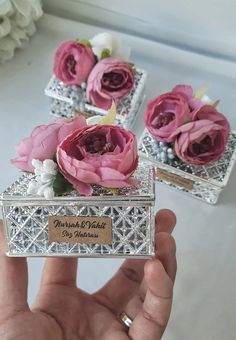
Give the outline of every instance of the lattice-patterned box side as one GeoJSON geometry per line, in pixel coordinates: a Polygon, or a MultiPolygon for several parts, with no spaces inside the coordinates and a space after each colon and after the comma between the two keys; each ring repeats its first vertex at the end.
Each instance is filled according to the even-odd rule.
{"type": "MultiPolygon", "coordinates": [[[[154,226],[154,217],[153,208],[155,200],[155,189],[154,172],[152,168],[147,172],[145,166],[138,168],[135,173],[135,177],[141,181],[138,187],[120,189],[115,195],[111,192],[94,186],[94,195],[90,197],[81,196],[76,192],[71,192],[68,196],[56,197],[52,200],[47,200],[41,197],[34,197],[27,195],[27,189],[29,181],[35,176],[32,174],[25,174],[2,194],[0,202],[2,207],[7,243],[7,254],[10,256],[65,256],[88,257],[124,257],[147,258],[153,256],[155,250],[154,237],[155,233],[154,226]],[[48,220],[50,216],[57,217],[57,216],[71,218],[84,217],[85,220],[89,218],[99,219],[100,218],[108,218],[111,222],[111,243],[108,244],[69,242],[67,237],[67,242],[49,242],[50,233],[48,220]]],[[[60,231],[68,232],[68,225],[60,231]]],[[[73,232],[78,230],[73,228],[73,232]]]]}
{"type": "Polygon", "coordinates": [[[214,204],[218,201],[219,195],[227,184],[229,178],[236,160],[236,133],[231,131],[225,152],[221,159],[208,166],[195,166],[184,163],[179,159],[175,158],[172,160],[168,160],[164,162],[160,160],[159,155],[160,144],[152,137],[146,129],[145,129],[139,141],[139,150],[141,158],[149,161],[151,166],[155,166],[156,177],[157,181],[168,185],[168,186],[191,195],[196,198],[206,201],[207,203],[214,204]]]}
{"type": "MultiPolygon", "coordinates": [[[[73,116],[75,112],[83,112],[86,117],[97,115],[106,115],[107,111],[85,102],[82,109],[81,106],[81,88],[77,86],[68,86],[53,76],[49,82],[45,90],[45,94],[51,99],[51,113],[57,117],[67,117],[69,118],[73,116]]],[[[130,129],[134,123],[140,108],[145,98],[145,87],[147,75],[145,71],[140,69],[135,69],[135,83],[134,88],[129,95],[120,100],[117,106],[117,113],[116,124],[122,126],[127,129],[130,129]]]]}

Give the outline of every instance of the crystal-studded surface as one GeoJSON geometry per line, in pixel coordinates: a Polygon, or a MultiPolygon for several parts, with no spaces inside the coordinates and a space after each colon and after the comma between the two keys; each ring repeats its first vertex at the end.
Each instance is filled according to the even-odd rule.
{"type": "Polygon", "coordinates": [[[70,196],[62,197],[57,197],[53,200],[48,201],[40,197],[27,196],[26,192],[29,181],[35,176],[28,174],[24,175],[2,194],[2,206],[9,256],[67,256],[90,257],[141,257],[146,258],[154,255],[154,229],[153,206],[155,197],[154,190],[153,171],[140,167],[137,172],[135,178],[143,178],[140,182],[140,186],[136,188],[125,188],[119,191],[115,196],[110,192],[94,186],[95,196],[88,197],[80,196],[74,191],[70,196]],[[81,243],[72,244],[68,243],[49,243],[48,238],[48,216],[108,216],[112,218],[112,245],[87,244],[81,243]]]}
{"type": "MultiPolygon", "coordinates": [[[[71,117],[77,112],[81,111],[80,106],[82,105],[77,106],[80,101],[80,98],[77,98],[76,91],[74,91],[72,86],[67,86],[53,76],[47,86],[45,90],[45,94],[50,98],[51,102],[51,113],[58,117],[71,117]]],[[[145,95],[146,72],[137,68],[135,71],[135,84],[134,88],[129,95],[122,99],[117,105],[117,125],[120,125],[126,128],[131,128],[134,122],[140,107],[144,99],[145,95]]],[[[107,111],[96,107],[86,102],[84,104],[84,111],[92,115],[105,115],[107,111]]]]}
{"type": "MultiPolygon", "coordinates": [[[[67,195],[68,197],[65,196],[61,197],[55,197],[55,201],[61,201],[65,199],[81,200],[86,201],[101,201],[101,203],[105,200],[120,201],[125,202],[127,198],[127,200],[134,200],[135,202],[141,200],[147,200],[149,201],[154,199],[154,183],[153,178],[154,176],[152,167],[149,171],[147,171],[146,164],[141,162],[134,175],[135,179],[139,180],[139,185],[136,187],[130,187],[118,189],[115,195],[109,190],[101,187],[95,186],[92,188],[94,189],[93,196],[90,197],[86,196],[80,196],[79,192],[73,191],[67,195]]],[[[35,199],[45,201],[45,198],[38,196],[37,198],[27,195],[27,190],[30,180],[34,180],[35,174],[25,173],[8,188],[7,188],[0,197],[4,200],[28,200],[35,199]]]]}
{"type": "Polygon", "coordinates": [[[236,133],[232,132],[229,137],[228,143],[224,155],[216,162],[207,166],[195,166],[184,163],[176,157],[173,159],[166,159],[161,161],[159,156],[161,148],[159,142],[155,141],[148,131],[144,130],[139,143],[139,150],[142,157],[149,160],[151,164],[156,166],[156,168],[160,168],[165,170],[171,174],[175,174],[183,178],[192,180],[193,185],[192,189],[188,189],[185,187],[164,179],[162,179],[157,176],[157,180],[179,190],[183,191],[207,202],[213,204],[217,202],[219,195],[223,188],[227,183],[234,164],[236,159],[236,133]]]}
{"type": "Polygon", "coordinates": [[[153,212],[151,207],[139,207],[131,206],[127,207],[117,206],[107,206],[103,207],[97,206],[82,206],[77,204],[68,206],[56,206],[54,205],[40,206],[31,205],[27,206],[8,206],[4,207],[4,213],[6,224],[6,232],[8,247],[8,255],[15,256],[83,256],[88,257],[111,256],[126,257],[130,256],[141,257],[146,257],[153,256],[154,252],[153,227],[153,212]],[[112,218],[112,245],[107,245],[90,244],[50,243],[48,241],[48,216],[56,216],[54,215],[67,216],[108,216],[112,218]]]}

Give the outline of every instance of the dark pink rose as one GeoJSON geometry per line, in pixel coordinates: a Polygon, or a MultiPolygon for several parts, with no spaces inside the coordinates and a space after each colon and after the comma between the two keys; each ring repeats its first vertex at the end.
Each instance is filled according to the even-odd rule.
{"type": "Polygon", "coordinates": [[[113,99],[116,103],[118,101],[130,93],[133,88],[134,84],[134,73],[130,64],[121,60],[116,59],[112,58],[103,59],[95,65],[88,78],[87,85],[87,97],[88,101],[100,108],[108,110],[111,106],[113,99]]]}
{"type": "Polygon", "coordinates": [[[230,128],[227,119],[212,106],[210,105],[204,105],[193,113],[193,117],[194,121],[190,122],[179,127],[172,136],[172,137],[176,138],[175,143],[175,150],[178,157],[185,163],[196,165],[207,165],[218,160],[224,152],[227,144],[230,128]]]}
{"type": "Polygon", "coordinates": [[[190,112],[186,95],[179,92],[169,92],[158,96],[149,102],[145,114],[145,124],[150,133],[157,141],[172,142],[174,139],[172,135],[178,127],[187,122],[191,120],[190,112]]]}
{"type": "Polygon", "coordinates": [[[57,48],[54,60],[54,73],[58,79],[62,81],[68,85],[81,85],[81,83],[86,82],[89,74],[94,66],[96,62],[96,60],[91,48],[81,44],[73,39],[65,41],[57,48]]]}
{"type": "Polygon", "coordinates": [[[136,139],[133,133],[117,126],[101,125],[93,125],[79,129],[62,141],[57,150],[57,159],[60,170],[65,178],[69,181],[78,192],[85,195],[91,195],[93,191],[91,184],[95,184],[107,188],[119,188],[138,184],[134,179],[130,178],[137,167],[138,163],[137,146],[136,139]]]}
{"type": "Polygon", "coordinates": [[[11,163],[22,170],[30,172],[34,172],[34,168],[32,165],[32,160],[35,159],[42,161],[46,159],[53,159],[54,154],[60,142],[69,134],[77,129],[86,125],[86,119],[82,116],[77,115],[72,119],[70,120],[62,118],[58,119],[51,123],[47,125],[42,125],[34,128],[30,136],[22,140],[16,147],[17,157],[11,161],[11,163]]]}

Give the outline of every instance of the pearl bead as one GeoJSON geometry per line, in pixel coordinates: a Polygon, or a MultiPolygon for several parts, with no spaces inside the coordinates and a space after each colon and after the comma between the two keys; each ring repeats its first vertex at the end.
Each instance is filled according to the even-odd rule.
{"type": "Polygon", "coordinates": [[[166,160],[166,156],[165,152],[161,152],[161,160],[164,160],[162,161],[166,160]]]}

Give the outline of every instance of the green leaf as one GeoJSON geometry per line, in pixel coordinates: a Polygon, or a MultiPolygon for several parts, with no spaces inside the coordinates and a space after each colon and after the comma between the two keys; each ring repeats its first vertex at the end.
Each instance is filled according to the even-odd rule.
{"type": "Polygon", "coordinates": [[[53,154],[53,160],[56,164],[57,162],[57,152],[56,150],[53,154]]]}
{"type": "Polygon", "coordinates": [[[219,99],[214,102],[212,104],[215,108],[219,105],[220,101],[219,99]]]}
{"type": "Polygon", "coordinates": [[[58,172],[53,183],[53,189],[56,195],[61,196],[66,193],[70,192],[73,188],[71,184],[66,180],[62,174],[58,171],[58,172]]]}
{"type": "Polygon", "coordinates": [[[92,48],[92,46],[89,40],[85,39],[81,39],[83,40],[78,40],[80,44],[81,44],[88,47],[92,48]]]}
{"type": "Polygon", "coordinates": [[[115,121],[116,117],[116,105],[114,101],[112,101],[112,105],[110,109],[108,111],[105,117],[101,118],[101,119],[98,124],[101,125],[113,125],[115,121]]]}
{"type": "Polygon", "coordinates": [[[202,99],[202,98],[207,91],[208,91],[208,87],[207,86],[203,86],[203,87],[197,90],[195,94],[194,98],[198,99],[202,99]]]}
{"type": "Polygon", "coordinates": [[[113,196],[117,195],[119,193],[119,189],[117,188],[107,188],[103,187],[103,189],[107,191],[108,193],[112,193],[113,196]]]}
{"type": "Polygon", "coordinates": [[[114,196],[118,194],[119,190],[120,189],[114,188],[110,188],[110,190],[114,196]]]}
{"type": "Polygon", "coordinates": [[[107,48],[103,49],[103,50],[101,54],[101,58],[99,59],[102,59],[107,58],[111,56],[111,53],[109,49],[107,48]]]}

